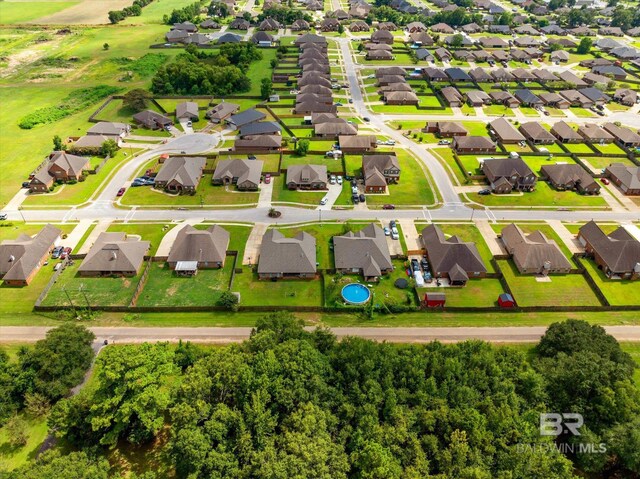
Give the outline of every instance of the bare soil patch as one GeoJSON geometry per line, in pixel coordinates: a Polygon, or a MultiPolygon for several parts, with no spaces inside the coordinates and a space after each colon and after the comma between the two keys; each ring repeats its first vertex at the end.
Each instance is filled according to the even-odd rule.
{"type": "Polygon", "coordinates": [[[109,24],[108,12],[112,10],[119,10],[132,4],[132,0],[85,0],[80,3],[62,11],[33,20],[28,23],[39,24],[72,25],[75,24],[109,24]]]}

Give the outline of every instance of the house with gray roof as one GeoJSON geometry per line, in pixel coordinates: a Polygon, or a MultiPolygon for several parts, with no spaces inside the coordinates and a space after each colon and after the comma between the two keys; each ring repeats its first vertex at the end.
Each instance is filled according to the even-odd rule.
{"type": "Polygon", "coordinates": [[[240,107],[238,104],[230,103],[223,101],[208,111],[205,116],[213,123],[219,123],[225,120],[238,111],[240,107]]]}
{"type": "Polygon", "coordinates": [[[296,164],[298,165],[289,165],[287,168],[286,183],[288,189],[293,190],[299,189],[308,190],[326,190],[328,175],[326,165],[296,164]]]}
{"type": "Polygon", "coordinates": [[[362,160],[362,168],[365,184],[365,192],[370,193],[381,193],[385,192],[388,184],[399,182],[401,170],[398,159],[394,154],[375,154],[373,155],[363,155],[362,160]]]}
{"type": "Polygon", "coordinates": [[[155,178],[154,188],[162,188],[170,192],[181,193],[194,193],[201,179],[206,162],[206,158],[202,157],[171,157],[165,160],[155,178]]]}
{"type": "Polygon", "coordinates": [[[620,227],[608,235],[592,220],[580,228],[578,235],[578,240],[584,247],[587,255],[593,258],[596,264],[609,279],[616,278],[634,280],[640,279],[640,242],[623,227],[620,227]]]}
{"type": "Polygon", "coordinates": [[[548,131],[537,122],[526,122],[520,124],[519,130],[529,141],[535,144],[551,144],[555,142],[555,137],[548,131]]]}
{"type": "Polygon", "coordinates": [[[242,41],[242,37],[239,35],[233,33],[227,32],[220,36],[217,41],[217,44],[235,43],[239,43],[242,41]]]}
{"type": "Polygon", "coordinates": [[[502,229],[500,237],[504,245],[520,274],[533,274],[545,276],[549,274],[568,274],[573,267],[555,241],[546,237],[542,231],[538,230],[526,235],[521,228],[513,223],[502,229]]]}
{"type": "Polygon", "coordinates": [[[551,165],[542,165],[541,170],[541,178],[548,180],[550,184],[558,190],[572,190],[577,191],[582,194],[598,194],[600,190],[600,184],[586,171],[579,164],[569,163],[559,163],[551,165]]]}
{"type": "Polygon", "coordinates": [[[78,275],[83,276],[109,276],[113,275],[130,276],[136,276],[140,270],[145,257],[151,245],[149,241],[142,241],[136,236],[128,236],[123,232],[102,232],[92,246],[78,269],[78,275]]]}
{"type": "Polygon", "coordinates": [[[487,159],[483,161],[481,168],[486,177],[493,192],[498,193],[510,193],[514,190],[523,191],[534,191],[537,180],[537,177],[525,162],[520,157],[516,158],[487,159]]]}
{"type": "Polygon", "coordinates": [[[305,232],[300,232],[293,238],[286,237],[276,229],[269,229],[263,236],[257,270],[260,279],[298,278],[303,279],[314,279],[317,273],[316,252],[316,241],[313,236],[305,232]]]}
{"type": "Polygon", "coordinates": [[[529,89],[519,89],[514,91],[514,95],[517,100],[523,105],[528,106],[540,106],[543,104],[542,100],[529,89]]]}
{"type": "Polygon", "coordinates": [[[122,138],[127,135],[130,131],[130,125],[124,123],[116,122],[106,122],[102,121],[95,124],[86,132],[88,136],[94,135],[98,135],[110,137],[118,137],[122,138]]]}
{"type": "Polygon", "coordinates": [[[364,276],[365,281],[377,281],[379,277],[392,271],[393,267],[386,237],[383,230],[376,224],[372,223],[357,232],[349,232],[343,235],[333,237],[335,268],[337,272],[345,274],[360,274],[364,276]]]}
{"type": "Polygon", "coordinates": [[[565,122],[563,121],[557,121],[552,127],[550,131],[560,142],[565,143],[581,143],[585,141],[582,136],[565,122]]]}
{"type": "Polygon", "coordinates": [[[151,110],[144,110],[144,111],[134,114],[133,117],[134,122],[146,128],[154,130],[159,129],[163,129],[172,125],[173,125],[173,121],[169,118],[161,114],[151,110]]]}
{"type": "Polygon", "coordinates": [[[233,150],[237,152],[265,153],[270,152],[276,152],[280,150],[282,143],[282,137],[280,134],[274,135],[263,134],[261,135],[248,135],[235,140],[233,150]]]}
{"type": "Polygon", "coordinates": [[[495,143],[488,138],[483,136],[455,136],[453,142],[453,149],[458,153],[493,153],[497,151],[497,147],[495,143]]]}
{"type": "MultiPolygon", "coordinates": [[[[499,118],[489,122],[490,132],[496,140],[504,144],[509,144],[518,143],[525,140],[525,138],[509,121],[504,118],[499,118]]],[[[518,95],[518,91],[516,91],[516,96],[523,104],[526,103],[518,95]]]]}
{"type": "Polygon", "coordinates": [[[240,128],[239,137],[242,138],[249,136],[258,135],[280,135],[282,130],[280,126],[277,122],[271,121],[260,121],[258,122],[254,122],[244,125],[240,128]]]}
{"type": "Polygon", "coordinates": [[[621,163],[614,163],[605,168],[605,176],[607,177],[622,190],[625,195],[640,195],[640,167],[632,166],[631,167],[621,163]]]}
{"type": "Polygon", "coordinates": [[[5,286],[25,286],[29,284],[41,267],[47,260],[50,253],[60,238],[61,230],[47,223],[34,237],[22,233],[15,239],[3,240],[0,244],[0,278],[5,286]]]}
{"type": "Polygon", "coordinates": [[[613,99],[623,105],[632,106],[636,104],[638,97],[638,93],[634,90],[627,88],[620,88],[615,91],[613,99]]]}
{"type": "Polygon", "coordinates": [[[198,229],[191,225],[185,225],[178,233],[169,252],[167,263],[171,270],[195,272],[199,269],[214,269],[224,267],[230,236],[229,232],[219,225],[213,225],[205,229],[198,229]]]}
{"type": "Polygon", "coordinates": [[[611,122],[603,124],[603,128],[615,138],[616,142],[623,146],[628,148],[640,146],[640,135],[633,131],[627,128],[619,126],[611,122]]]}
{"type": "Polygon", "coordinates": [[[586,123],[578,127],[578,133],[583,137],[584,141],[596,144],[600,144],[611,143],[614,141],[614,136],[610,133],[602,128],[598,125],[594,123],[586,123]]]}
{"type": "Polygon", "coordinates": [[[220,160],[217,164],[212,179],[213,185],[229,185],[236,184],[239,190],[257,190],[260,183],[263,165],[263,161],[255,160],[232,159],[230,160],[220,160]]]}
{"type": "Polygon", "coordinates": [[[230,116],[226,122],[237,129],[239,129],[242,127],[251,123],[263,120],[266,118],[266,114],[262,112],[252,108],[230,116]]]}
{"type": "Polygon", "coordinates": [[[449,280],[452,286],[464,286],[470,278],[481,278],[485,276],[487,271],[476,245],[470,242],[465,242],[455,235],[447,238],[439,226],[432,224],[423,229],[421,233],[421,240],[431,267],[432,273],[435,278],[445,278],[449,280]]]}
{"type": "Polygon", "coordinates": [[[188,101],[176,104],[176,110],[175,115],[178,120],[183,120],[198,121],[199,117],[198,104],[195,102],[188,101]]]}

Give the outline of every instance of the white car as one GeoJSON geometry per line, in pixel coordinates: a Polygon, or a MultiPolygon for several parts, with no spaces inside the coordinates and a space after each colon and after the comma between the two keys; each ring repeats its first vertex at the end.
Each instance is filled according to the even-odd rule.
{"type": "Polygon", "coordinates": [[[337,183],[340,185],[344,184],[343,183],[343,179],[341,175],[337,176],[337,183]]]}
{"type": "Polygon", "coordinates": [[[328,199],[329,198],[325,197],[320,200],[320,205],[326,205],[328,201],[328,199]]]}
{"type": "Polygon", "coordinates": [[[389,228],[388,227],[384,227],[384,232],[385,236],[390,236],[391,234],[391,232],[389,228]]]}
{"type": "Polygon", "coordinates": [[[387,140],[385,144],[388,145],[392,146],[396,144],[395,140],[389,139],[391,140],[387,140]]]}
{"type": "Polygon", "coordinates": [[[391,228],[392,235],[398,236],[399,234],[397,227],[395,227],[395,226],[391,228]]]}
{"type": "Polygon", "coordinates": [[[394,240],[399,240],[399,236],[397,232],[398,231],[394,232],[392,230],[391,234],[391,238],[394,240]]]}
{"type": "Polygon", "coordinates": [[[335,175],[331,175],[330,178],[330,184],[336,184],[336,177],[335,175]]]}

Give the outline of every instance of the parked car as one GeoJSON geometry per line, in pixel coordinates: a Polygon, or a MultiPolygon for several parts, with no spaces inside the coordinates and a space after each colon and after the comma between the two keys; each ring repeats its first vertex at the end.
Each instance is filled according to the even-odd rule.
{"type": "Polygon", "coordinates": [[[250,155],[247,155],[248,160],[256,160],[256,156],[252,154],[248,154],[250,155]]]}
{"type": "Polygon", "coordinates": [[[60,259],[66,259],[70,254],[72,250],[70,247],[65,247],[62,252],[60,256],[60,259]]]}
{"type": "Polygon", "coordinates": [[[387,204],[383,205],[382,209],[388,210],[392,210],[395,209],[395,205],[391,204],[387,204]]]}
{"type": "Polygon", "coordinates": [[[450,140],[442,139],[438,141],[438,145],[448,145],[452,142],[450,140]]]}
{"type": "Polygon", "coordinates": [[[391,238],[394,240],[399,240],[399,235],[397,231],[395,233],[392,229],[391,236],[391,238]]]}
{"type": "Polygon", "coordinates": [[[370,122],[370,118],[368,117],[363,117],[363,121],[366,122],[370,122]]]}
{"type": "Polygon", "coordinates": [[[478,192],[479,195],[490,195],[491,193],[492,192],[488,189],[483,189],[478,192]]]}
{"type": "Polygon", "coordinates": [[[358,193],[358,188],[356,186],[352,186],[352,194],[357,195],[358,193]]]}
{"type": "Polygon", "coordinates": [[[26,182],[22,182],[22,188],[29,188],[30,186],[30,182],[28,181],[24,181],[26,182]]]}
{"type": "Polygon", "coordinates": [[[0,220],[4,221],[5,220],[9,217],[8,216],[6,213],[1,213],[0,216],[0,220]]]}
{"type": "Polygon", "coordinates": [[[320,200],[320,205],[326,205],[328,201],[328,199],[329,198],[325,197],[320,200]]]}
{"type": "Polygon", "coordinates": [[[137,187],[146,185],[146,182],[143,180],[139,179],[135,179],[131,184],[132,187],[137,187]]]}
{"type": "Polygon", "coordinates": [[[343,184],[343,177],[339,175],[338,175],[336,179],[338,184],[341,185],[343,184]]]}
{"type": "Polygon", "coordinates": [[[411,267],[414,272],[416,271],[420,271],[420,266],[418,260],[414,258],[415,259],[411,259],[411,267]]]}
{"type": "Polygon", "coordinates": [[[352,195],[352,200],[354,204],[359,204],[359,196],[357,194],[353,194],[355,195],[352,195]]]}
{"type": "Polygon", "coordinates": [[[188,127],[192,127],[192,121],[187,121],[186,126],[188,127]]]}
{"type": "Polygon", "coordinates": [[[336,106],[338,106],[339,107],[344,105],[340,102],[336,102],[335,105],[336,106]]]}
{"type": "Polygon", "coordinates": [[[429,265],[428,261],[424,258],[420,261],[420,264],[423,270],[427,271],[429,269],[429,265]]]}
{"type": "Polygon", "coordinates": [[[392,226],[391,229],[392,235],[394,235],[395,233],[396,236],[399,235],[398,228],[397,230],[396,226],[392,226]]]}
{"type": "Polygon", "coordinates": [[[384,227],[384,232],[385,236],[390,236],[391,232],[389,228],[390,227],[384,227]]]}
{"type": "Polygon", "coordinates": [[[610,184],[610,182],[607,178],[603,178],[602,177],[601,182],[606,185],[610,184]]]}
{"type": "Polygon", "coordinates": [[[363,202],[364,204],[366,197],[365,199],[365,195],[364,194],[360,194],[359,197],[360,202],[363,202]]]}
{"type": "Polygon", "coordinates": [[[391,146],[395,145],[395,140],[390,139],[386,141],[385,144],[391,146]]]}
{"type": "Polygon", "coordinates": [[[336,176],[334,175],[330,175],[330,184],[336,184],[336,176]]]}
{"type": "Polygon", "coordinates": [[[391,228],[396,228],[396,222],[395,220],[391,220],[390,223],[389,222],[391,228]]]}
{"type": "Polygon", "coordinates": [[[268,172],[264,177],[264,182],[265,184],[269,184],[271,181],[271,176],[268,172]]]}
{"type": "Polygon", "coordinates": [[[351,105],[353,103],[353,99],[351,98],[350,97],[348,101],[351,105]]]}
{"type": "Polygon", "coordinates": [[[55,247],[52,253],[52,257],[53,259],[57,259],[60,258],[64,248],[62,246],[58,246],[56,247],[55,247]]]}
{"type": "Polygon", "coordinates": [[[126,190],[126,188],[122,187],[124,188],[120,188],[117,193],[116,196],[119,197],[123,196],[126,190]]]}

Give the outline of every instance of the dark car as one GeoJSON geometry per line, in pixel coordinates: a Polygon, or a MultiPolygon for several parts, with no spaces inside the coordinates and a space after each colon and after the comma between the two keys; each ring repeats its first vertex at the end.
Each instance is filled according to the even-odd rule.
{"type": "Polygon", "coordinates": [[[359,204],[360,200],[359,202],[359,196],[356,194],[355,193],[352,197],[352,200],[354,204],[359,204]]]}
{"type": "Polygon", "coordinates": [[[370,118],[368,117],[363,117],[363,121],[366,122],[370,122],[370,118]]]}
{"type": "Polygon", "coordinates": [[[382,209],[388,210],[392,210],[395,209],[395,205],[391,204],[387,204],[383,205],[382,209]]]}
{"type": "Polygon", "coordinates": [[[22,188],[29,188],[30,186],[30,182],[28,181],[24,181],[26,182],[22,182],[22,188]]]}
{"type": "Polygon", "coordinates": [[[72,250],[70,247],[65,247],[62,252],[60,256],[60,259],[66,259],[70,254],[72,250]]]}
{"type": "Polygon", "coordinates": [[[6,213],[0,213],[0,220],[4,221],[5,220],[9,217],[8,216],[6,213]]]}
{"type": "Polygon", "coordinates": [[[52,257],[53,259],[57,259],[60,258],[64,248],[62,246],[58,246],[56,247],[55,247],[52,253],[52,257]]]}
{"type": "Polygon", "coordinates": [[[418,261],[415,258],[411,260],[411,265],[412,271],[420,271],[420,266],[418,261]]]}
{"type": "Polygon", "coordinates": [[[483,189],[478,192],[479,195],[490,195],[491,193],[492,192],[488,189],[483,189]]]}
{"type": "Polygon", "coordinates": [[[423,270],[427,271],[429,268],[429,264],[427,260],[423,258],[420,262],[420,264],[423,270]]]}
{"type": "Polygon", "coordinates": [[[391,228],[393,228],[397,226],[396,223],[396,221],[395,220],[391,220],[390,223],[389,222],[391,228]]]}
{"type": "Polygon", "coordinates": [[[360,202],[363,202],[364,204],[365,200],[365,196],[364,194],[360,194],[359,197],[360,202]]]}
{"type": "Polygon", "coordinates": [[[251,154],[247,156],[248,160],[256,160],[256,156],[252,154],[251,154]]]}

